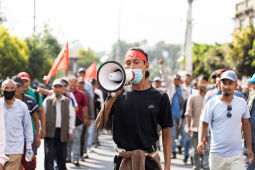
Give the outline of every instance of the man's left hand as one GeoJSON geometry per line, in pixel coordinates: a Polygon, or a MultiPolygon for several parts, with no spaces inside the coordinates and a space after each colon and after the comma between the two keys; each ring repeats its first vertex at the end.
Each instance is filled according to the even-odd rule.
{"type": "Polygon", "coordinates": [[[40,135],[41,139],[44,139],[46,136],[46,132],[45,128],[42,128],[41,131],[40,135]]]}
{"type": "Polygon", "coordinates": [[[35,143],[38,148],[39,148],[41,143],[39,134],[37,137],[36,135],[35,143]]]}
{"type": "Polygon", "coordinates": [[[247,153],[249,161],[249,164],[252,164],[254,160],[254,156],[252,150],[251,149],[247,149],[247,153]]]}

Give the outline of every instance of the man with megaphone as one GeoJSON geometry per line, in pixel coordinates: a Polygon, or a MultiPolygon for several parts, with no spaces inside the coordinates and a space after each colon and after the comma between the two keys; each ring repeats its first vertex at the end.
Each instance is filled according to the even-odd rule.
{"type": "MultiPolygon", "coordinates": [[[[157,128],[158,123],[162,129],[162,136],[164,156],[165,161],[164,166],[164,170],[170,170],[171,154],[172,141],[170,131],[170,127],[173,127],[172,117],[169,99],[167,93],[162,93],[149,85],[145,78],[145,73],[149,68],[148,55],[140,48],[130,48],[125,57],[124,70],[124,74],[122,70],[122,66],[116,69],[114,65],[104,66],[102,65],[98,72],[98,81],[101,87],[105,89],[115,86],[113,79],[116,79],[119,85],[125,79],[131,80],[131,86],[118,87],[115,96],[106,100],[105,105],[98,115],[96,122],[97,129],[102,129],[109,119],[109,116],[114,115],[113,120],[113,139],[116,145],[116,150],[117,152],[114,158],[114,169],[119,170],[135,170],[139,169],[152,170],[157,170],[162,169],[159,156],[157,150],[156,143],[159,139],[157,128]],[[131,71],[133,75],[131,79],[128,78],[131,71]],[[110,83],[104,83],[104,80],[110,83]],[[124,78],[117,79],[122,76],[124,78]]],[[[111,92],[115,90],[107,90],[111,92]]]]}

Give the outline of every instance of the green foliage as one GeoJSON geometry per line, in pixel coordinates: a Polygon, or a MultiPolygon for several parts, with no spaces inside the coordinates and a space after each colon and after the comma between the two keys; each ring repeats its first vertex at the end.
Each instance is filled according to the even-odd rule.
{"type": "Polygon", "coordinates": [[[29,48],[30,52],[28,67],[28,72],[30,75],[32,79],[37,79],[41,81],[44,75],[47,75],[52,65],[54,60],[57,56],[61,50],[61,46],[58,41],[51,33],[51,32],[46,25],[43,33],[38,33],[40,34],[29,36],[31,37],[26,38],[26,42],[29,48]]]}
{"type": "Polygon", "coordinates": [[[1,66],[0,73],[0,77],[3,78],[9,77],[15,75],[21,71],[25,71],[27,67],[28,61],[29,51],[28,47],[24,41],[19,39],[15,36],[11,36],[8,32],[4,27],[0,25],[0,68],[1,66]]]}
{"type": "Polygon", "coordinates": [[[231,60],[234,70],[240,75],[244,75],[249,76],[253,75],[255,68],[255,62],[254,64],[255,58],[255,32],[254,28],[252,24],[251,24],[247,27],[242,29],[237,33],[234,35],[232,43],[230,45],[231,50],[229,54],[229,59],[231,60]]]}
{"type": "Polygon", "coordinates": [[[227,54],[229,53],[229,49],[228,44],[214,44],[216,45],[200,44],[194,43],[193,50],[193,77],[196,77],[201,74],[205,74],[209,75],[214,71],[218,69],[225,68],[230,68],[231,64],[230,63],[227,59],[227,54]]]}
{"type": "Polygon", "coordinates": [[[88,66],[94,62],[99,62],[99,58],[96,55],[94,51],[92,51],[89,47],[86,51],[84,48],[80,48],[77,53],[78,56],[80,56],[80,59],[78,61],[78,65],[79,67],[83,67],[87,68],[88,66]]]}

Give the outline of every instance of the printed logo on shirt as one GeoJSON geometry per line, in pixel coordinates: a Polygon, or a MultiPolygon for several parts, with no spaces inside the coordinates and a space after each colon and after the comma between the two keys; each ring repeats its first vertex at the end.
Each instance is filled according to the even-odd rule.
{"type": "Polygon", "coordinates": [[[154,109],[156,107],[154,105],[150,105],[149,104],[148,109],[154,109]]]}

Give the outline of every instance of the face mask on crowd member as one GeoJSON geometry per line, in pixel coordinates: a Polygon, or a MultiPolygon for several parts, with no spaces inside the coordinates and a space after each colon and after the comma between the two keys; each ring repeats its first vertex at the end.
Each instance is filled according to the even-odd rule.
{"type": "Polygon", "coordinates": [[[149,67],[149,63],[147,62],[147,58],[145,54],[140,51],[136,49],[130,49],[127,53],[125,57],[125,63],[124,68],[127,69],[132,69],[135,75],[135,77],[132,81],[133,84],[138,84],[143,80],[145,73],[148,69],[149,67]]]}
{"type": "Polygon", "coordinates": [[[16,89],[16,84],[13,80],[9,79],[10,80],[5,80],[2,85],[3,95],[4,93],[4,98],[7,100],[12,100],[14,98],[16,89]]]}

